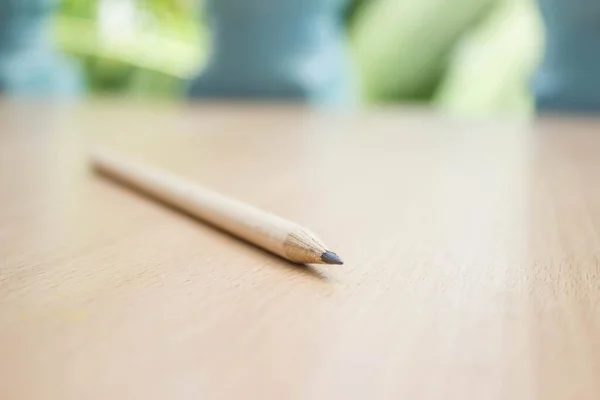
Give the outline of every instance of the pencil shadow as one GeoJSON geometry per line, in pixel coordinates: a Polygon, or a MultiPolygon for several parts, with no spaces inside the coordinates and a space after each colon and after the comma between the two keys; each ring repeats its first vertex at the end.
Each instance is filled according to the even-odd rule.
{"type": "MultiPolygon", "coordinates": [[[[192,219],[200,224],[217,232],[228,238],[232,241],[232,245],[236,245],[240,244],[260,253],[266,258],[272,261],[274,266],[277,266],[322,282],[328,282],[329,278],[323,273],[309,264],[297,264],[276,255],[231,234],[220,227],[198,218],[186,211],[176,207],[136,187],[130,186],[125,182],[113,176],[109,176],[106,181],[115,181],[119,184],[115,186],[121,191],[142,194],[142,201],[157,203],[174,213],[192,219]]],[[[102,172],[96,169],[95,174],[104,177],[108,176],[102,172]]]]}
{"type": "Polygon", "coordinates": [[[233,236],[227,232],[208,224],[232,239],[241,243],[246,246],[250,247],[264,255],[264,257],[273,261],[272,265],[274,266],[283,268],[295,273],[304,275],[311,278],[324,282],[328,282],[329,278],[322,272],[310,264],[297,264],[273,254],[238,238],[233,236]]]}

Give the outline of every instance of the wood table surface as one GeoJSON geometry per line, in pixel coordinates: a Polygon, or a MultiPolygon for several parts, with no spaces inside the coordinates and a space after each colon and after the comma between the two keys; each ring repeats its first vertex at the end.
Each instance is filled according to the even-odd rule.
{"type": "Polygon", "coordinates": [[[0,399],[599,399],[600,391],[600,122],[591,119],[559,118],[518,121],[496,118],[469,119],[442,115],[425,110],[313,111],[291,106],[225,104],[161,105],[100,102],[87,104],[53,105],[3,102],[0,109],[0,399]],[[98,142],[135,158],[162,167],[309,227],[345,259],[344,266],[295,266],[92,173],[87,166],[86,149],[98,142]]]}

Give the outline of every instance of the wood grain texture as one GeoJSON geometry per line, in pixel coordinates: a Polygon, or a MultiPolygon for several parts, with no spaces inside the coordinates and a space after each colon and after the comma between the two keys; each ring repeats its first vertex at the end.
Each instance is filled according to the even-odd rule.
{"type": "Polygon", "coordinates": [[[26,399],[597,399],[600,395],[600,286],[599,282],[600,176],[600,122],[589,120],[545,120],[528,123],[496,120],[464,121],[422,111],[394,110],[352,114],[315,112],[292,108],[242,105],[134,106],[104,104],[56,107],[2,103],[0,111],[0,399],[26,399]],[[103,143],[313,228],[345,257],[343,267],[298,267],[90,174],[84,152],[91,141],[103,143]]]}

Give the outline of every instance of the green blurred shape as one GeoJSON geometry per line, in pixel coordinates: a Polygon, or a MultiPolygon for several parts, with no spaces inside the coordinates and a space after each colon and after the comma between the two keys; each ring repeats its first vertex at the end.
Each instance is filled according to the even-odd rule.
{"type": "Polygon", "coordinates": [[[351,40],[360,71],[364,96],[367,101],[422,100],[431,98],[447,65],[448,59],[454,46],[464,32],[473,26],[487,14],[498,0],[366,0],[353,12],[350,30],[351,40]]]}
{"type": "Polygon", "coordinates": [[[499,8],[476,29],[463,40],[454,55],[447,75],[436,96],[434,104],[444,109],[467,114],[506,113],[513,115],[529,115],[533,110],[533,97],[529,87],[529,81],[540,59],[543,45],[543,29],[535,2],[531,0],[504,0],[499,8]]]}
{"type": "Polygon", "coordinates": [[[54,22],[54,31],[56,40],[60,48],[65,52],[80,59],[85,67],[88,89],[92,93],[113,93],[167,97],[179,96],[185,81],[196,74],[203,67],[208,51],[208,29],[199,23],[193,3],[180,0],[145,0],[139,4],[139,11],[153,18],[152,22],[133,31],[133,36],[122,40],[109,40],[101,35],[96,13],[96,1],[84,0],[65,0],[54,22]]]}

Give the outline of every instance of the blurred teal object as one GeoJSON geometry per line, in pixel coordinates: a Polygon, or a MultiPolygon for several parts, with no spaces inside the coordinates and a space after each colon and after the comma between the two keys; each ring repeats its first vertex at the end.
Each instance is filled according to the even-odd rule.
{"type": "Polygon", "coordinates": [[[195,98],[256,99],[271,99],[294,100],[312,104],[339,105],[353,102],[355,93],[349,60],[346,50],[346,38],[343,18],[346,0],[208,0],[206,4],[212,30],[212,53],[205,70],[189,85],[189,95],[195,98]]]}
{"type": "Polygon", "coordinates": [[[59,55],[53,49],[49,27],[51,14],[55,4],[55,0],[0,0],[0,95],[39,95],[56,97],[78,93],[81,85],[77,68],[59,55]]]}
{"type": "Polygon", "coordinates": [[[600,0],[539,0],[543,20],[546,30],[546,48],[543,60],[534,81],[534,87],[537,110],[541,112],[549,111],[600,112],[600,0]]]}

